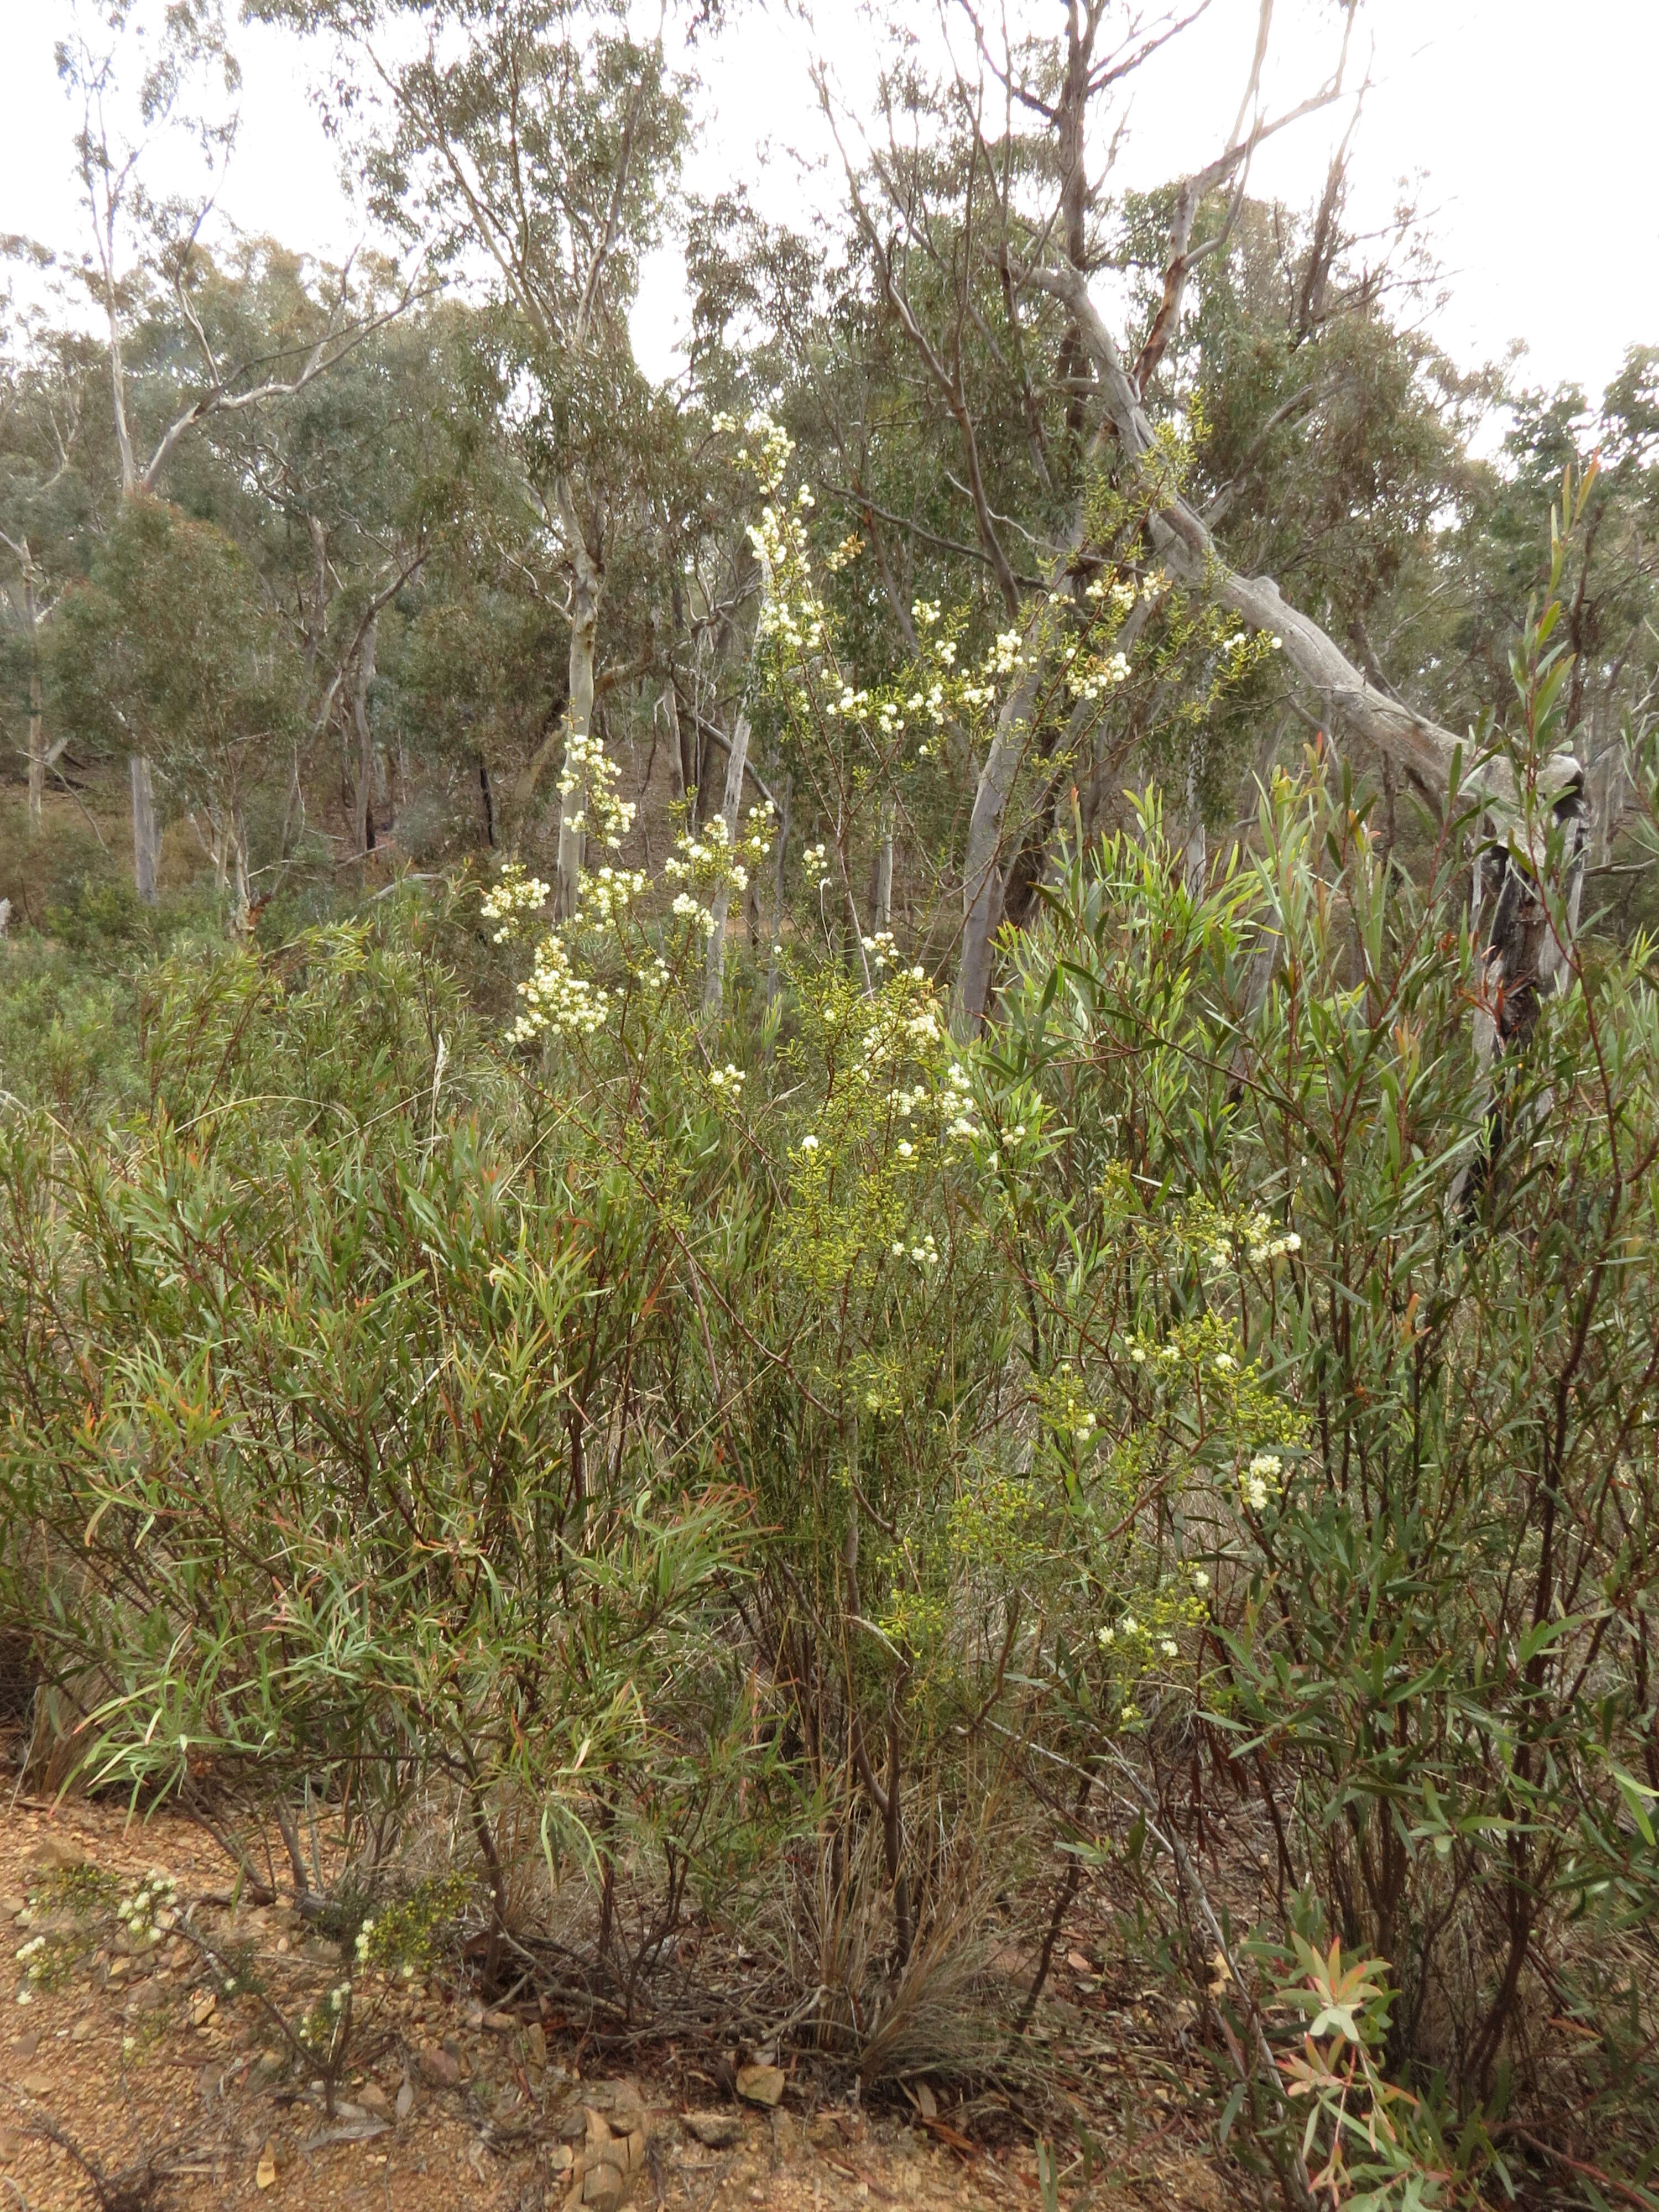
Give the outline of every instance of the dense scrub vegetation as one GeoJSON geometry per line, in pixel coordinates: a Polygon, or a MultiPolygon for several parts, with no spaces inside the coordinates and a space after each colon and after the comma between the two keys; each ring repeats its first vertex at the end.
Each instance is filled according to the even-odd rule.
{"type": "MultiPolygon", "coordinates": [[[[125,202],[108,56],[69,51],[107,343],[67,315],[11,327],[0,455],[18,787],[0,795],[0,1629],[36,1683],[21,1749],[34,1779],[185,1808],[258,1892],[283,1889],[339,1942],[348,1990],[408,1920],[492,1993],[557,1989],[606,2036],[781,2043],[856,2081],[1045,2082],[1039,1998],[1082,1883],[1112,1902],[1122,1955],[1182,1990],[1237,2178],[1291,2204],[1657,2203],[1659,1008],[1645,915],[1654,854],[1654,356],[1637,352],[1600,407],[1457,375],[1408,325],[1414,234],[1372,263],[1342,227],[1343,159],[1306,222],[1244,193],[1249,141],[1150,200],[1084,175],[1109,78],[1103,6],[1002,58],[1030,96],[1001,138],[914,53],[884,82],[891,147],[857,169],[836,250],[673,191],[695,87],[617,11],[508,0],[442,14],[456,52],[387,75],[388,112],[358,127],[379,216],[469,276],[488,247],[501,283],[426,294],[389,257],[337,281],[267,242],[206,250],[157,203],[125,202]],[[696,291],[689,374],[658,390],[634,363],[626,320],[642,252],[675,219],[696,291]],[[1087,290],[1107,269],[1133,344],[1121,356],[1087,290]],[[533,181],[503,169],[508,112],[533,181]],[[1503,404],[1500,458],[1470,452],[1503,404]]],[[[271,0],[261,11],[356,52],[398,16],[390,0],[271,0]]],[[[173,13],[151,120],[225,61],[209,11],[173,13]]]]}

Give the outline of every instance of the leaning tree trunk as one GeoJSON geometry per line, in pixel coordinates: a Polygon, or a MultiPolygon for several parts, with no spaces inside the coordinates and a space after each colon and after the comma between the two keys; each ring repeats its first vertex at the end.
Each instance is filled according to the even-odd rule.
{"type": "Polygon", "coordinates": [[[1046,610],[1046,599],[1028,621],[1023,641],[1024,672],[1000,710],[996,729],[977,783],[969,830],[963,872],[963,929],[952,1023],[959,1033],[970,1032],[982,1019],[988,1000],[995,935],[1001,922],[1006,873],[1003,863],[1004,823],[1012,786],[1029,745],[1030,716],[1040,684],[1040,653],[1036,650],[1046,610]]]}

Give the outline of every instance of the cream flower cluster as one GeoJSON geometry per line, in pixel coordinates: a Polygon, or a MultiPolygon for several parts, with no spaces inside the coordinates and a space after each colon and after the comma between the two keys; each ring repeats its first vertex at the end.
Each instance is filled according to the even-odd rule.
{"type": "Polygon", "coordinates": [[[481,900],[481,916],[487,924],[496,924],[491,940],[499,945],[508,941],[523,919],[539,911],[551,896],[551,887],[538,877],[528,874],[520,864],[507,862],[481,900]]]}
{"type": "Polygon", "coordinates": [[[173,1925],[177,1917],[177,1885],[174,1878],[162,1870],[153,1869],[144,1880],[116,1906],[116,1916],[132,1941],[151,1946],[159,1943],[164,1932],[173,1925]]]}
{"type": "Polygon", "coordinates": [[[1278,1453],[1261,1450],[1254,1455],[1240,1479],[1240,1486],[1246,1503],[1252,1510],[1259,1512],[1266,1509],[1273,1494],[1280,1486],[1284,1462],[1278,1453]]]}
{"type": "Polygon", "coordinates": [[[931,1233],[927,1233],[918,1241],[907,1245],[902,1240],[896,1240],[891,1246],[892,1257],[901,1259],[907,1257],[925,1270],[939,1264],[940,1257],[934,1237],[931,1233]]]}
{"type": "Polygon", "coordinates": [[[593,1034],[605,1023],[613,994],[575,971],[562,937],[552,931],[538,945],[530,976],[518,987],[525,1006],[507,1034],[512,1042],[528,1042],[546,1031],[562,1036],[593,1034]]]}
{"type": "MultiPolygon", "coordinates": [[[[1277,1226],[1267,1214],[1255,1210],[1231,1226],[1252,1264],[1261,1265],[1299,1252],[1303,1242],[1297,1232],[1277,1232],[1277,1226]]],[[[1211,1265],[1217,1269],[1229,1269],[1234,1263],[1234,1253],[1228,1244],[1218,1238],[1211,1246],[1209,1255],[1211,1265]]]]}
{"type": "Polygon", "coordinates": [[[647,888],[645,872],[617,869],[607,865],[580,878],[579,921],[605,928],[615,924],[647,888]]]}
{"type": "Polygon", "coordinates": [[[771,854],[775,806],[770,799],[752,807],[735,838],[722,815],[715,815],[700,829],[683,830],[674,851],[664,862],[664,873],[672,881],[695,884],[706,896],[722,888],[740,893],[749,888],[750,869],[771,854]]]}
{"type": "Polygon", "coordinates": [[[564,761],[557,787],[562,799],[581,793],[581,805],[569,818],[570,827],[594,836],[609,851],[618,851],[636,816],[636,802],[621,799],[616,793],[621,769],[605,754],[598,733],[572,731],[568,737],[564,761]]]}
{"type": "MultiPolygon", "coordinates": [[[[750,418],[744,431],[750,443],[738,449],[735,457],[738,463],[753,470],[763,488],[774,492],[781,484],[795,443],[773,419],[763,413],[750,418]]],[[[742,427],[732,415],[720,412],[712,418],[711,428],[717,434],[733,434],[742,427]]]]}

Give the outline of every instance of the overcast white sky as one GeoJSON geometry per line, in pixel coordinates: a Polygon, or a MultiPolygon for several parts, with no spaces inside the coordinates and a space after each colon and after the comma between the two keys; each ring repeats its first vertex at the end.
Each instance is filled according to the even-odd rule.
{"type": "MultiPolygon", "coordinates": [[[[1655,191],[1655,96],[1659,88],[1658,0],[1366,0],[1359,53],[1374,49],[1370,93],[1353,160],[1352,214],[1363,224],[1386,220],[1404,179],[1428,212],[1451,297],[1434,322],[1440,341],[1466,365],[1499,356],[1513,339],[1527,344],[1528,381],[1577,380],[1597,392],[1633,342],[1659,342],[1659,193],[1655,191]]],[[[750,0],[716,47],[702,54],[705,125],[689,181],[705,192],[740,179],[769,213],[794,216],[836,188],[805,73],[816,42],[856,100],[870,67],[870,39],[850,0],[817,0],[816,38],[750,0]],[[782,150],[793,143],[823,166],[805,173],[782,150]]],[[[241,227],[337,258],[362,228],[307,97],[308,54],[295,40],[248,26],[235,39],[245,71],[241,137],[223,203],[241,227]]],[[[68,0],[3,0],[9,88],[7,131],[0,143],[0,233],[20,232],[72,250],[81,242],[72,173],[73,114],[53,72],[52,46],[69,20],[68,0]]],[[[1136,82],[1121,176],[1146,185],[1182,173],[1219,147],[1238,104],[1257,0],[1216,0],[1212,18],[1136,82]]],[[[1290,102],[1319,82],[1329,62],[1331,9],[1319,0],[1280,0],[1271,90],[1290,102]]],[[[1318,116],[1262,151],[1253,188],[1304,204],[1317,192],[1342,116],[1318,116]]],[[[676,256],[667,253],[650,270],[635,331],[642,360],[657,369],[671,363],[684,305],[676,256]]],[[[1029,20],[1059,12],[1057,0],[1025,0],[1029,20]]]]}

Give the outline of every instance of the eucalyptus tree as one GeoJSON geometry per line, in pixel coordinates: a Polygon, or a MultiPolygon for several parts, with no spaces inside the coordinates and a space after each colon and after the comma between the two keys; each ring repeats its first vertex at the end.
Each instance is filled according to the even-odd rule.
{"type": "MultiPolygon", "coordinates": [[[[466,406],[465,311],[431,305],[377,328],[276,408],[214,412],[173,467],[173,486],[194,513],[215,517],[253,560],[301,659],[305,707],[290,764],[285,849],[303,801],[302,756],[331,732],[342,738],[349,758],[356,858],[375,846],[374,793],[384,781],[375,720],[384,621],[407,596],[440,543],[465,527],[479,457],[466,406]]],[[[192,306],[216,351],[280,358],[313,343],[325,326],[337,276],[266,240],[242,241],[220,263],[199,256],[191,288],[192,306]]],[[[402,298],[392,268],[361,257],[355,281],[369,311],[402,298]]],[[[153,327],[158,370],[170,357],[170,330],[164,319],[153,327]]]]}
{"type": "Polygon", "coordinates": [[[666,65],[662,35],[636,37],[621,0],[253,0],[256,15],[332,37],[338,58],[328,100],[339,127],[360,134],[375,210],[428,246],[441,266],[477,279],[500,308],[498,375],[521,470],[525,541],[557,562],[568,630],[568,693],[562,720],[526,764],[513,794],[520,811],[530,805],[542,775],[562,750],[556,899],[562,915],[574,913],[581,868],[596,698],[641,672],[641,654],[602,665],[599,644],[617,569],[656,522],[657,465],[676,428],[635,362],[627,320],[642,253],[659,235],[687,137],[686,83],[666,65]]]}
{"type": "MultiPolygon", "coordinates": [[[[109,395],[123,501],[157,494],[181,444],[203,423],[222,415],[255,415],[303,390],[411,303],[417,283],[363,312],[346,270],[324,318],[299,344],[276,356],[228,355],[220,350],[196,303],[203,237],[236,135],[240,70],[227,36],[221,0],[178,0],[167,7],[120,0],[100,9],[78,0],[56,52],[58,73],[81,117],[74,143],[88,245],[82,258],[88,291],[104,326],[109,395]],[[172,376],[150,380],[149,407],[135,405],[129,359],[135,321],[161,315],[173,318],[172,376]],[[199,161],[200,186],[194,194],[158,193],[149,174],[163,142],[191,145],[199,161]]],[[[136,885],[142,899],[154,900],[159,840],[150,757],[139,751],[131,757],[136,885]]]]}
{"type": "Polygon", "coordinates": [[[1659,699],[1659,347],[1633,347],[1596,404],[1577,386],[1509,392],[1510,425],[1496,463],[1469,472],[1449,559],[1455,616],[1443,681],[1454,696],[1491,695],[1506,678],[1511,639],[1506,612],[1540,591],[1549,573],[1552,550],[1547,523],[1553,491],[1568,470],[1589,482],[1582,532],[1567,550],[1563,630],[1571,664],[1562,708],[1570,726],[1580,732],[1593,805],[1593,857],[1607,866],[1620,830],[1640,799],[1641,775],[1634,757],[1659,699]]]}
{"type": "Polygon", "coordinates": [[[96,526],[95,495],[88,476],[96,472],[96,433],[88,421],[88,391],[96,363],[88,346],[80,337],[28,318],[0,324],[0,603],[5,613],[6,719],[25,727],[28,830],[32,837],[41,830],[46,785],[68,739],[49,740],[46,726],[45,639],[47,625],[64,589],[84,568],[89,538],[96,526]]]}
{"type": "MultiPolygon", "coordinates": [[[[1193,17],[1119,29],[1106,0],[1070,0],[1056,35],[962,11],[963,34],[929,75],[894,21],[898,59],[884,81],[881,109],[860,149],[823,78],[823,98],[842,128],[854,222],[866,241],[880,299],[957,427],[966,514],[1020,633],[1019,668],[979,769],[964,861],[957,1018],[969,1025],[983,1015],[990,987],[993,944],[1025,825],[1010,803],[1042,749],[1032,712],[1068,631],[1050,609],[1077,595],[1102,551],[1102,524],[1130,519],[1150,576],[1216,605],[1281,650],[1317,722],[1356,734],[1431,787],[1486,802],[1522,873],[1559,867],[1571,908],[1583,854],[1583,775],[1571,756],[1528,763],[1518,775],[1365,672],[1320,619],[1285,598],[1272,573],[1248,574],[1227,556],[1224,500],[1212,520],[1188,493],[1194,445],[1187,392],[1164,373],[1205,264],[1230,248],[1246,204],[1252,159],[1267,137],[1345,94],[1352,4],[1338,9],[1328,76],[1285,112],[1269,112],[1261,96],[1273,28],[1273,0],[1261,0],[1256,41],[1234,125],[1214,158],[1171,187],[1151,313],[1137,312],[1138,288],[1119,286],[1110,312],[1097,299],[1093,279],[1114,260],[1108,233],[1112,108],[1125,82],[1162,44],[1202,34],[1193,17]],[[1013,375],[1028,384],[1035,423],[1052,398],[1063,401],[1071,502],[1042,549],[1042,598],[1019,599],[1002,522],[983,486],[982,401],[963,366],[988,331],[1013,375]],[[1127,507],[1090,486],[1136,486],[1127,507]]],[[[1341,157],[1307,241],[1294,296],[1303,327],[1316,324],[1332,276],[1341,157]]],[[[1152,591],[1126,611],[1120,643],[1130,646],[1158,605],[1152,591]]],[[[1496,986],[1508,954],[1495,945],[1489,980],[1496,986]]]]}
{"type": "Polygon", "coordinates": [[[207,817],[206,844],[234,927],[246,927],[250,904],[246,795],[262,760],[293,728],[299,698],[297,660],[252,565],[223,532],[146,494],[125,500],[97,550],[88,582],[66,595],[53,635],[54,672],[58,693],[75,724],[113,747],[159,763],[190,810],[207,817]]]}

